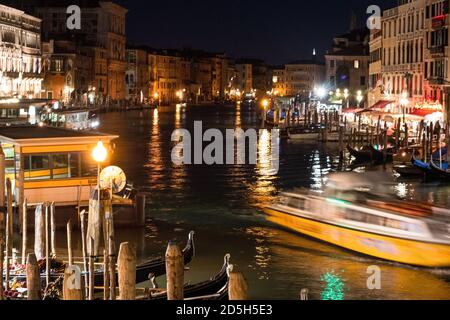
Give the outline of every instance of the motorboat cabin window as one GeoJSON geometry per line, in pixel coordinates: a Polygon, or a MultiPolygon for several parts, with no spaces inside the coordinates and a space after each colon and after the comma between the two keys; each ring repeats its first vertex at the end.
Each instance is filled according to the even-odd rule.
{"type": "Polygon", "coordinates": [[[301,198],[297,198],[291,197],[293,198],[289,198],[289,200],[287,204],[288,206],[293,208],[302,209],[302,211],[305,207],[305,199],[301,198]]]}

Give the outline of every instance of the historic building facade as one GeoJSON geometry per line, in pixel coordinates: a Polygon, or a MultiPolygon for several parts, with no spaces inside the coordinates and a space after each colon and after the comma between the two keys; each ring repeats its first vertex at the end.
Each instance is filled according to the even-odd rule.
{"type": "Polygon", "coordinates": [[[108,100],[125,100],[126,92],[125,84],[126,56],[125,18],[127,10],[119,5],[110,1],[76,1],[60,1],[54,4],[49,1],[34,1],[37,5],[30,9],[43,20],[42,33],[45,41],[56,40],[69,40],[74,42],[78,48],[82,48],[92,56],[95,67],[94,80],[96,84],[97,94],[108,100]],[[81,19],[82,29],[68,30],[66,25],[67,19],[67,7],[73,4],[79,4],[82,12],[81,19]]]}
{"type": "Polygon", "coordinates": [[[126,99],[137,102],[142,103],[147,100],[150,96],[150,67],[148,61],[148,54],[146,50],[137,48],[127,48],[126,52],[126,56],[127,66],[125,77],[126,91],[126,99]]]}
{"type": "Polygon", "coordinates": [[[408,97],[411,101],[410,106],[422,102],[424,94],[424,53],[426,33],[425,30],[425,0],[416,0],[412,1],[404,1],[400,6],[384,11],[382,21],[382,83],[383,93],[385,99],[397,101],[399,103],[402,98],[408,97]]]}
{"type": "Polygon", "coordinates": [[[310,60],[298,60],[285,65],[284,75],[285,87],[285,95],[288,96],[302,95],[306,96],[313,91],[315,87],[320,86],[324,83],[325,67],[322,62],[318,61],[315,58],[310,60]]]}
{"type": "MultiPolygon", "coordinates": [[[[369,30],[366,28],[357,28],[354,20],[348,33],[334,37],[331,49],[325,56],[326,68],[326,79],[325,83],[327,88],[331,90],[339,90],[343,92],[348,89],[349,97],[348,105],[352,104],[356,106],[356,99],[358,91],[366,97],[369,80],[369,30]]],[[[367,99],[365,98],[362,104],[367,105],[367,99]]]]}
{"type": "Polygon", "coordinates": [[[40,98],[41,92],[42,77],[41,48],[41,20],[16,9],[2,5],[0,5],[0,97],[13,97],[40,98]]]}
{"type": "Polygon", "coordinates": [[[92,57],[87,53],[75,47],[74,43],[70,41],[52,41],[42,43],[43,53],[43,61],[44,81],[42,86],[43,92],[43,96],[48,99],[57,99],[66,104],[73,103],[86,105],[93,104],[96,97],[96,90],[93,72],[94,69],[92,57]]]}

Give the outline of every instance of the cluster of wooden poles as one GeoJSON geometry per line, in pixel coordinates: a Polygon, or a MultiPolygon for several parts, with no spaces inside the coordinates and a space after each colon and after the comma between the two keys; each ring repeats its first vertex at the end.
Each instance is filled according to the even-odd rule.
{"type": "MultiPolygon", "coordinates": [[[[22,227],[22,263],[26,262],[26,283],[28,300],[44,300],[52,285],[51,278],[51,260],[56,257],[56,249],[55,204],[46,203],[36,207],[35,232],[35,244],[34,253],[27,253],[27,204],[25,200],[22,227]],[[45,258],[45,290],[42,290],[42,281],[37,259],[45,258]],[[44,208],[45,214],[41,214],[44,208]]],[[[133,244],[126,242],[120,245],[119,253],[116,262],[113,217],[109,212],[105,212],[104,221],[104,232],[105,246],[103,258],[103,288],[96,289],[103,289],[103,300],[136,300],[136,251],[133,244]]],[[[72,225],[70,220],[67,225],[67,241],[68,259],[64,274],[62,296],[63,300],[93,300],[101,297],[95,296],[95,260],[94,239],[86,234],[85,222],[87,213],[83,209],[80,213],[83,259],[83,273],[78,266],[74,265],[72,246],[72,225]],[[87,252],[86,239],[89,239],[89,256],[87,252]]],[[[12,243],[13,226],[12,222],[13,212],[11,188],[11,182],[7,178],[7,214],[0,213],[1,228],[0,241],[0,275],[4,276],[6,288],[0,280],[0,300],[4,299],[4,291],[9,290],[10,276],[10,262],[12,243]],[[5,257],[2,252],[6,252],[5,257]]],[[[176,243],[170,241],[166,254],[167,296],[168,300],[184,300],[184,260],[182,251],[176,243]]],[[[246,300],[248,287],[242,273],[231,271],[229,275],[229,300],[246,300]]]]}
{"type": "MultiPolygon", "coordinates": [[[[424,163],[431,159],[434,150],[441,150],[443,144],[450,147],[450,123],[447,123],[444,127],[438,122],[427,125],[422,121],[420,125],[418,139],[417,144],[422,146],[422,152],[424,163]],[[445,138],[442,139],[443,134],[445,138]]],[[[446,157],[447,163],[450,159],[450,156],[447,150],[446,157]]],[[[439,158],[439,161],[442,161],[442,153],[439,158]]]]}

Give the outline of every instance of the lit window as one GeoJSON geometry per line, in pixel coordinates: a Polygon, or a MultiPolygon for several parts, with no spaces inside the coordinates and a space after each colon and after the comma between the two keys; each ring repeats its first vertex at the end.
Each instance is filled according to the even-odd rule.
{"type": "Polygon", "coordinates": [[[354,67],[355,69],[359,69],[360,63],[359,65],[359,60],[354,60],[354,67]]]}

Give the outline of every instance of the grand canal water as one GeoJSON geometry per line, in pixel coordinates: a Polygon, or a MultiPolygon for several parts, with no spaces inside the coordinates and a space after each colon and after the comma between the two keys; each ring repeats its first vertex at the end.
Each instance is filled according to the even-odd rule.
{"type": "MultiPolygon", "coordinates": [[[[202,120],[204,128],[233,129],[237,127],[248,128],[259,124],[256,113],[246,107],[213,105],[168,111],[136,111],[124,113],[101,114],[101,131],[121,135],[116,144],[114,163],[123,168],[129,180],[147,193],[147,225],[145,230],[128,230],[119,232],[120,240],[130,240],[137,243],[139,258],[143,259],[163,253],[168,241],[175,238],[184,242],[189,230],[196,230],[196,256],[186,275],[186,281],[193,283],[207,279],[219,270],[225,253],[230,253],[234,264],[243,272],[248,280],[251,299],[299,299],[300,289],[309,288],[310,299],[320,299],[327,287],[324,275],[331,272],[342,282],[345,299],[450,299],[450,273],[444,270],[434,271],[397,265],[363,256],[292,233],[266,222],[261,209],[263,205],[274,200],[278,192],[298,187],[320,189],[326,182],[328,174],[338,169],[337,146],[329,145],[282,142],[280,156],[280,172],[274,176],[268,176],[265,163],[254,166],[175,166],[171,161],[172,144],[171,137],[174,128],[192,129],[194,120],[202,120]],[[382,290],[367,290],[367,268],[372,265],[378,265],[382,271],[382,290]]],[[[395,192],[406,199],[420,199],[448,205],[450,192],[449,186],[423,185],[417,182],[399,181],[392,187],[395,192]]],[[[258,151],[262,159],[268,155],[269,136],[263,133],[258,145],[258,151]]]]}

